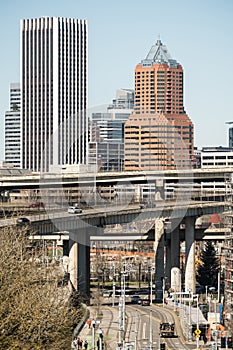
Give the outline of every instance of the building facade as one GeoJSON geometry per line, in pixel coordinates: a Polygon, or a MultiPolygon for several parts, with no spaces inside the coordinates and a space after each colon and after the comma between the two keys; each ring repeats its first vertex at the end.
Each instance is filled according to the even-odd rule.
{"type": "Polygon", "coordinates": [[[68,164],[85,164],[87,160],[88,138],[87,99],[87,67],[88,51],[87,46],[88,34],[87,21],[85,20],[57,17],[41,17],[43,18],[25,19],[21,20],[21,105],[22,141],[21,167],[35,171],[49,171],[50,167],[68,164]]]}
{"type": "Polygon", "coordinates": [[[159,40],[152,47],[146,58],[141,63],[136,66],[135,73],[135,95],[134,112],[129,118],[125,125],[125,170],[134,170],[138,169],[151,170],[167,169],[184,168],[192,166],[193,158],[193,125],[185,111],[183,101],[183,67],[174,59],[172,59],[165,45],[159,40]],[[133,125],[137,126],[138,130],[133,130],[133,125]]]}
{"type": "Polygon", "coordinates": [[[223,147],[203,147],[201,151],[201,168],[225,167],[232,167],[233,165],[233,148],[223,147]]]}
{"type": "Polygon", "coordinates": [[[20,131],[21,130],[20,123],[20,83],[14,83],[10,85],[10,110],[5,113],[5,162],[18,168],[20,167],[21,142],[20,131]]]}
{"type": "Polygon", "coordinates": [[[232,148],[233,148],[233,129],[231,126],[229,129],[229,147],[232,148]]]}
{"type": "Polygon", "coordinates": [[[90,124],[89,160],[89,164],[96,165],[99,170],[104,171],[122,171],[124,168],[124,125],[132,112],[134,99],[134,91],[127,89],[121,89],[116,91],[116,97],[107,108],[107,112],[92,113],[90,124]]]}

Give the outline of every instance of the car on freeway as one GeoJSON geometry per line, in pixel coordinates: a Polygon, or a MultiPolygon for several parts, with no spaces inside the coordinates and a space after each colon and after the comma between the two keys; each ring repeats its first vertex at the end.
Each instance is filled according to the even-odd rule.
{"type": "Polygon", "coordinates": [[[150,304],[150,300],[148,299],[141,299],[140,297],[140,301],[139,299],[138,304],[142,305],[143,306],[149,306],[150,304]]]}
{"type": "Polygon", "coordinates": [[[82,213],[82,209],[80,208],[78,208],[73,206],[68,208],[68,213],[71,214],[75,214],[82,213]]]}
{"type": "Polygon", "coordinates": [[[141,300],[140,296],[138,295],[132,295],[131,298],[131,303],[136,304],[138,304],[139,300],[141,300]]]}
{"type": "Polygon", "coordinates": [[[112,297],[113,292],[111,291],[103,291],[103,295],[102,293],[103,297],[108,297],[106,298],[112,297]]]}
{"type": "Polygon", "coordinates": [[[19,226],[30,225],[30,220],[29,219],[25,217],[20,217],[22,218],[18,218],[17,221],[17,225],[19,226]]]}
{"type": "Polygon", "coordinates": [[[33,203],[29,206],[32,208],[44,208],[44,203],[42,202],[36,202],[34,203],[33,203]]]}

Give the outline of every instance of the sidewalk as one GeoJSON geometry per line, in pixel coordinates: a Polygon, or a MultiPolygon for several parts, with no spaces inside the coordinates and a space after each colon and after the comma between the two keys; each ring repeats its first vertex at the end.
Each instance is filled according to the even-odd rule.
{"type": "MultiPolygon", "coordinates": [[[[81,331],[77,336],[84,341],[87,340],[88,344],[88,350],[95,348],[97,349],[97,342],[100,336],[101,331],[103,335],[103,345],[106,341],[109,349],[115,350],[119,344],[117,343],[118,336],[118,306],[112,307],[105,306],[101,306],[98,316],[97,308],[93,306],[87,306],[90,313],[90,317],[89,318],[92,322],[90,329],[86,322],[81,331]],[[95,325],[93,330],[93,322],[95,325]]],[[[73,346],[72,349],[76,349],[73,346]]],[[[104,349],[104,346],[101,348],[104,349]]]]}

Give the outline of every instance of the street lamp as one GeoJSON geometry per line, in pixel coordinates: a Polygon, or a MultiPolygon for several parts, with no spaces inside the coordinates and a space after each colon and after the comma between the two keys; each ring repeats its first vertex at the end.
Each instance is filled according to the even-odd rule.
{"type": "Polygon", "coordinates": [[[199,350],[199,339],[200,335],[199,324],[199,294],[193,294],[193,298],[197,298],[197,312],[196,319],[197,317],[196,324],[196,328],[195,332],[196,336],[196,349],[199,350]]]}
{"type": "Polygon", "coordinates": [[[189,295],[189,320],[188,325],[189,329],[188,330],[188,340],[191,341],[192,339],[192,331],[191,316],[191,290],[190,288],[188,289],[189,295]]]}
{"type": "Polygon", "coordinates": [[[92,350],[95,350],[95,327],[96,323],[95,320],[92,320],[92,350]]]}
{"type": "Polygon", "coordinates": [[[163,283],[162,287],[163,295],[162,293],[163,302],[163,306],[164,308],[164,304],[165,290],[165,279],[164,277],[162,281],[163,283]]]}
{"type": "Polygon", "coordinates": [[[150,266],[148,266],[148,270],[145,270],[146,273],[150,273],[150,276],[148,276],[148,281],[149,291],[150,305],[152,305],[153,301],[153,277],[154,267],[150,266]]]}
{"type": "Polygon", "coordinates": [[[128,275],[124,272],[126,271],[121,271],[121,294],[119,302],[119,324],[118,333],[118,343],[119,343],[121,347],[122,344],[124,349],[125,335],[125,277],[128,275]]]}
{"type": "Polygon", "coordinates": [[[149,338],[150,350],[152,350],[153,341],[152,326],[152,311],[150,308],[149,323],[149,338]]]}

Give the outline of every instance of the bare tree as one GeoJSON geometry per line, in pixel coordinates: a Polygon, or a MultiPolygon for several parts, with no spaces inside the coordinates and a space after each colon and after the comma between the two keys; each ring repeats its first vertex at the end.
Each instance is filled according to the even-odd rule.
{"type": "Polygon", "coordinates": [[[57,267],[50,264],[44,264],[41,259],[42,255],[42,250],[31,246],[28,237],[28,228],[14,227],[8,227],[0,231],[0,343],[0,349],[46,350],[69,349],[74,328],[79,321],[82,315],[82,311],[81,307],[75,307],[70,301],[70,291],[68,286],[60,286],[59,281],[62,277],[61,270],[57,267]]]}

